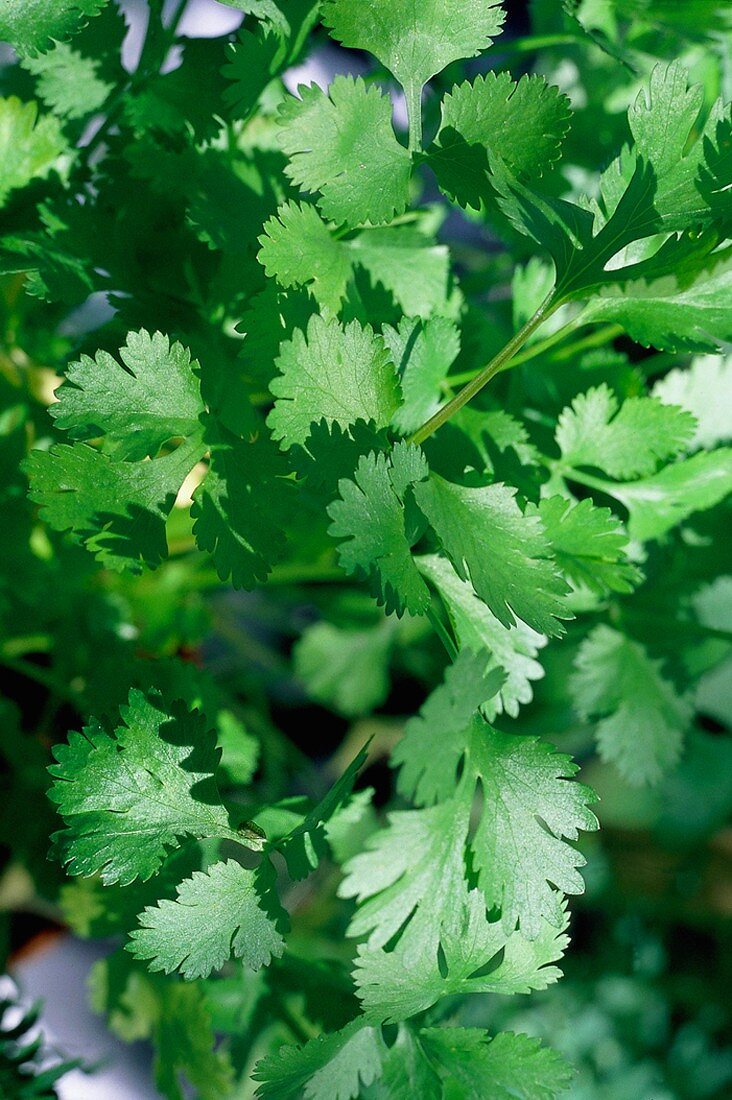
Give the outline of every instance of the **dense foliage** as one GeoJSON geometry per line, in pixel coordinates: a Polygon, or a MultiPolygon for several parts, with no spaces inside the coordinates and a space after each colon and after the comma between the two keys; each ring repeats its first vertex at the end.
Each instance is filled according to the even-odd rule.
{"type": "Polygon", "coordinates": [[[4,532],[0,593],[4,783],[0,828],[9,860],[0,888],[5,910],[59,914],[76,934],[119,943],[92,971],[91,1001],[124,1040],[151,1039],[162,1096],[342,1099],[474,1100],[722,1096],[732,1070],[722,1046],[725,965],[704,976],[673,953],[678,921],[702,938],[730,907],[728,814],[732,806],[730,711],[731,578],[724,557],[732,480],[732,242],[732,122],[728,60],[732,16],[724,0],[533,0],[531,33],[517,38],[519,6],[491,0],[222,0],[245,15],[239,31],[206,40],[185,36],[186,4],[150,0],[137,49],[116,0],[3,0],[0,35],[12,48],[0,73],[0,447],[4,532]],[[297,90],[293,67],[310,57],[338,76],[297,90]],[[583,952],[554,991],[574,920],[583,952]]]}

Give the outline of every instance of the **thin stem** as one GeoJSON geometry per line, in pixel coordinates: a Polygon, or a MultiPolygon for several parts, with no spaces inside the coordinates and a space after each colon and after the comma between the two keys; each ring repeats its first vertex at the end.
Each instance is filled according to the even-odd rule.
{"type": "Polygon", "coordinates": [[[419,152],[422,148],[422,87],[410,82],[405,88],[405,94],[409,128],[409,152],[419,152]]]}
{"type": "Polygon", "coordinates": [[[554,298],[554,290],[545,299],[534,314],[495,357],[464,386],[455,397],[444,406],[413,434],[408,438],[410,443],[421,444],[436,431],[483,389],[485,385],[515,357],[531,334],[538,329],[557,307],[559,303],[554,298]]]}
{"type": "Polygon", "coordinates": [[[581,44],[583,40],[578,35],[559,34],[533,35],[528,35],[503,43],[495,49],[502,55],[511,54],[523,54],[557,46],[576,45],[581,44]]]}
{"type": "Polygon", "coordinates": [[[458,650],[454,641],[446,627],[433,607],[431,606],[427,608],[427,617],[443,644],[450,658],[454,661],[458,654],[458,650]]]}

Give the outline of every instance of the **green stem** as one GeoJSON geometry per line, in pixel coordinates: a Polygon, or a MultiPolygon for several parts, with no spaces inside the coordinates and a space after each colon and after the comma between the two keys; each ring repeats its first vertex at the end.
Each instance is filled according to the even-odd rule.
{"type": "Polygon", "coordinates": [[[488,382],[513,360],[531,334],[552,314],[559,304],[554,298],[554,290],[545,299],[534,314],[495,357],[467,383],[459,393],[410,436],[408,442],[420,445],[481,391],[488,382]]]}
{"type": "Polygon", "coordinates": [[[612,495],[611,491],[613,487],[612,483],[600,478],[595,477],[591,475],[579,472],[573,468],[558,471],[567,480],[575,481],[577,483],[604,493],[607,495],[612,495]]]}
{"type": "Polygon", "coordinates": [[[405,88],[405,94],[409,128],[409,149],[412,153],[421,151],[422,147],[422,87],[410,82],[405,88]]]}
{"type": "Polygon", "coordinates": [[[429,606],[427,610],[427,617],[443,644],[450,658],[454,661],[458,654],[458,650],[454,641],[446,627],[433,607],[429,606]]]}
{"type": "Polygon", "coordinates": [[[534,35],[528,35],[500,44],[496,49],[501,55],[512,54],[523,54],[557,46],[576,45],[581,44],[583,40],[577,35],[556,33],[558,34],[534,35]]]}

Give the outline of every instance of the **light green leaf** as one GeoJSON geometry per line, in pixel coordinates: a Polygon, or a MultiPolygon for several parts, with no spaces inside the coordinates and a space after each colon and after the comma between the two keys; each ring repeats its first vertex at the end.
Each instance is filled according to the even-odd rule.
{"type": "Polygon", "coordinates": [[[449,251],[445,245],[435,243],[432,238],[413,225],[398,225],[387,228],[366,229],[344,244],[355,262],[367,272],[373,283],[380,284],[393,295],[396,302],[406,316],[427,318],[434,313],[445,313],[449,311],[450,263],[449,251]]]}
{"type": "Polygon", "coordinates": [[[53,41],[65,40],[74,34],[106,4],[107,0],[4,0],[0,14],[0,40],[9,42],[20,55],[34,54],[50,48],[53,41]]]}
{"type": "Polygon", "coordinates": [[[352,266],[347,249],[333,237],[328,227],[313,206],[290,202],[283,205],[264,225],[264,233],[259,239],[261,247],[258,257],[268,277],[277,279],[278,283],[285,288],[308,287],[320,306],[334,314],[339,311],[352,271],[352,266]]]}
{"type": "Polygon", "coordinates": [[[584,719],[598,719],[596,734],[599,752],[602,758],[615,764],[625,779],[635,785],[657,782],[678,760],[684,734],[690,723],[692,714],[689,704],[678,696],[672,685],[662,674],[660,661],[652,660],[643,646],[608,626],[600,623],[585,639],[577,655],[571,688],[577,710],[584,719]]]}
{"type": "Polygon", "coordinates": [[[403,400],[393,419],[395,426],[405,434],[415,430],[432,416],[441,405],[443,396],[442,385],[452,364],[461,350],[458,328],[450,319],[439,316],[425,321],[404,317],[397,328],[386,325],[383,330],[383,338],[398,372],[403,400]]]}
{"type": "Polygon", "coordinates": [[[168,974],[178,970],[187,981],[208,976],[213,971],[218,971],[232,955],[252,970],[257,970],[284,952],[284,941],[271,918],[261,905],[262,880],[257,872],[243,867],[234,860],[214,864],[207,873],[197,872],[179,885],[175,901],[164,899],[155,906],[148,906],[140,916],[140,927],[132,932],[127,947],[135,958],[147,961],[150,969],[168,974]]]}
{"type": "Polygon", "coordinates": [[[720,356],[709,355],[695,358],[688,369],[675,368],[653,386],[653,396],[665,403],[683,408],[694,416],[696,421],[696,430],[688,445],[693,450],[700,448],[709,449],[732,438],[732,355],[720,356]]]}
{"type": "Polygon", "coordinates": [[[55,114],[67,119],[82,119],[100,110],[113,88],[112,84],[103,80],[98,73],[99,65],[95,59],[81,54],[64,42],[56,42],[48,52],[26,58],[22,66],[37,78],[36,92],[39,97],[55,114]]]}
{"type": "Polygon", "coordinates": [[[557,572],[539,517],[522,514],[515,500],[516,489],[500,484],[476,488],[453,484],[432,473],[429,480],[416,484],[414,490],[417,503],[431,524],[461,579],[470,581],[475,591],[504,626],[512,627],[519,618],[539,632],[558,636],[564,631],[557,619],[573,617],[564,600],[568,588],[557,572]]]}
{"type": "Polygon", "coordinates": [[[346,539],[338,547],[339,560],[346,572],[365,574],[378,601],[399,614],[406,610],[415,615],[423,613],[429,602],[429,591],[418,571],[411,554],[411,543],[405,524],[404,498],[408,488],[427,476],[428,470],[424,456],[417,448],[401,443],[393,447],[391,459],[382,454],[372,453],[360,459],[353,480],[341,480],[339,484],[340,497],[329,506],[328,514],[333,522],[328,530],[332,537],[346,539]]]}
{"type": "Polygon", "coordinates": [[[375,87],[367,87],[361,78],[337,76],[325,93],[315,86],[301,89],[303,100],[287,99],[280,112],[282,148],[290,159],[285,171],[296,185],[309,192],[320,192],[319,207],[327,220],[353,227],[365,222],[379,224],[387,222],[406,208],[411,167],[409,153],[397,140],[391,122],[392,108],[390,99],[375,87]]]}
{"type": "Polygon", "coordinates": [[[497,694],[483,702],[482,711],[490,719],[503,712],[513,717],[517,716],[520,706],[531,702],[533,695],[531,683],[544,677],[544,670],[536,658],[540,650],[546,646],[548,639],[518,619],[513,628],[507,629],[475,594],[470,583],[460,579],[448,560],[435,554],[416,559],[419,570],[436,588],[445,602],[461,648],[468,649],[481,656],[487,671],[499,667],[505,671],[506,679],[497,694]]]}
{"type": "Polygon", "coordinates": [[[523,1100],[556,1100],[570,1085],[574,1070],[558,1053],[541,1045],[539,1039],[522,1034],[503,1032],[490,1039],[479,1029],[448,1027],[422,1029],[420,1039],[433,1064],[437,1064],[445,1075],[444,1100],[523,1100]]]}
{"type": "Polygon", "coordinates": [[[357,717],[368,713],[385,701],[390,685],[388,668],[394,637],[392,623],[386,621],[362,630],[345,629],[326,622],[317,623],[307,628],[296,645],[293,653],[296,675],[304,685],[310,697],[347,717],[357,717]]]}
{"type": "Polygon", "coordinates": [[[613,592],[628,594],[638,584],[642,576],[637,567],[627,560],[628,535],[610,509],[597,507],[587,498],[573,504],[560,495],[540,501],[538,512],[553,549],[559,568],[573,586],[588,589],[600,595],[607,595],[613,592]]]}
{"type": "Polygon", "coordinates": [[[625,399],[618,412],[618,401],[608,386],[604,384],[577,396],[572,403],[560,416],[556,432],[556,440],[566,466],[593,466],[620,480],[652,474],[660,461],[670,458],[684,449],[693,434],[695,426],[694,418],[686,411],[663,403],[653,398],[642,397],[625,399]]]}
{"type": "Polygon", "coordinates": [[[337,1032],[313,1039],[300,1048],[283,1045],[277,1054],[272,1054],[258,1062],[254,1074],[254,1079],[261,1082],[256,1095],[263,1100],[353,1100],[380,1075],[382,1059],[387,1052],[380,1029],[366,1025],[359,1017],[337,1032]]]}
{"type": "MultiPolygon", "coordinates": [[[[50,115],[39,117],[36,102],[23,103],[16,96],[0,99],[0,207],[4,204],[8,196],[13,190],[24,187],[33,179],[45,177],[54,165],[65,147],[58,120],[50,115]]],[[[0,15],[0,41],[4,36],[2,32],[2,15],[0,15]]]]}
{"type": "Polygon", "coordinates": [[[57,391],[58,402],[51,406],[51,413],[60,429],[67,431],[73,439],[91,439],[102,434],[117,458],[134,459],[155,456],[165,442],[177,436],[192,437],[201,431],[200,417],[204,410],[199,381],[200,367],[187,350],[159,332],[151,335],[145,329],[128,334],[126,344],[119,351],[120,362],[107,352],[99,350],[94,359],[85,355],[67,368],[65,384],[57,391]]]}
{"type": "Polygon", "coordinates": [[[490,73],[454,87],[442,100],[440,129],[427,157],[442,189],[460,205],[478,208],[493,195],[490,179],[489,154],[499,156],[517,178],[538,177],[558,158],[562,141],[568,129],[570,113],[568,99],[539,76],[524,76],[515,84],[508,72],[490,73]]]}
{"type": "Polygon", "coordinates": [[[359,420],[373,420],[377,428],[387,427],[398,404],[398,389],[394,367],[381,339],[368,326],[364,328],[355,320],[343,328],[336,320],[327,321],[316,315],[308,323],[307,334],[297,330],[291,340],[282,345],[277,363],[280,375],[271,382],[270,389],[275,398],[275,406],[267,421],[275,437],[288,449],[293,443],[305,444],[313,423],[325,419],[328,424],[336,422],[345,428],[359,420]]]}
{"type": "Polygon", "coordinates": [[[247,827],[233,831],[217,790],[215,776],[218,760],[214,735],[206,730],[205,717],[176,703],[168,710],[157,694],[145,695],[133,688],[127,705],[120,709],[122,724],[111,734],[97,724],[70,735],[68,744],[55,747],[56,763],[50,770],[54,780],[50,794],[67,826],[55,839],[71,874],[100,874],[104,882],[127,884],[138,878],[148,879],[156,872],[170,848],[178,847],[183,836],[229,838],[252,847],[261,847],[261,835],[247,827]]]}

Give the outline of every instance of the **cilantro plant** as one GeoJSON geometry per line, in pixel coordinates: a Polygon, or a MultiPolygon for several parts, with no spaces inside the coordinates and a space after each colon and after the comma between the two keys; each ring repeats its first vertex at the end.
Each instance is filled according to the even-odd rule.
{"type": "Polygon", "coordinates": [[[206,40],[190,37],[188,4],[151,0],[131,33],[115,0],[0,2],[0,37],[8,43],[0,104],[0,455],[6,552],[0,584],[3,755],[10,778],[1,822],[14,903],[61,917],[76,934],[118,944],[92,971],[91,1002],[123,1040],[152,1040],[156,1089],[169,1100],[257,1095],[264,1100],[555,1098],[574,1086],[571,1060],[500,1006],[557,982],[588,855],[591,885],[603,863],[598,790],[688,823],[692,843],[717,829],[732,806],[727,736],[731,582],[720,552],[732,479],[732,358],[732,115],[724,97],[730,18],[726,3],[534,1],[532,35],[502,34],[516,6],[488,0],[221,0],[237,29],[206,40]],[[298,83],[311,59],[338,72],[322,85],[298,83]]]}

